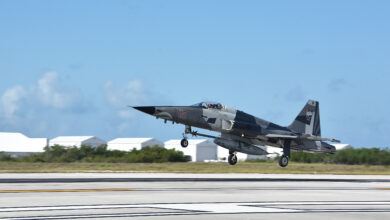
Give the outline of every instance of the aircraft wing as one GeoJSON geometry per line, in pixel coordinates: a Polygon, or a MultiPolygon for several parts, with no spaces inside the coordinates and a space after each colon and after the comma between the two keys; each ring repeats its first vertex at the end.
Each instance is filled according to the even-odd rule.
{"type": "Polygon", "coordinates": [[[271,134],[267,134],[269,135],[265,135],[265,137],[269,138],[273,138],[290,139],[298,139],[303,140],[320,141],[328,141],[338,143],[340,143],[340,140],[328,138],[325,138],[313,136],[301,136],[287,135],[271,134]]]}

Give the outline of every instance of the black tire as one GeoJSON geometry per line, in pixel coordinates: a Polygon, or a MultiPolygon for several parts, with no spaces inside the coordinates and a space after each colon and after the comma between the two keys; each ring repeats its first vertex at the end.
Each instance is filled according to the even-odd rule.
{"type": "Polygon", "coordinates": [[[235,165],[237,162],[237,156],[234,154],[229,154],[228,161],[229,164],[231,165],[235,165]]]}
{"type": "Polygon", "coordinates": [[[282,167],[286,167],[288,164],[288,157],[284,155],[282,155],[279,159],[279,165],[282,167]]]}
{"type": "Polygon", "coordinates": [[[181,145],[184,149],[185,148],[188,146],[188,140],[184,138],[184,139],[181,140],[181,145]]]}

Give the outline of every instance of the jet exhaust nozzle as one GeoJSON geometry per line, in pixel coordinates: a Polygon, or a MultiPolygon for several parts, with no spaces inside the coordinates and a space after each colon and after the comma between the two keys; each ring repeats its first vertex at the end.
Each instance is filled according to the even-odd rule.
{"type": "Polygon", "coordinates": [[[320,142],[321,144],[321,152],[324,153],[333,154],[337,151],[336,150],[335,146],[332,145],[325,142],[320,142]]]}

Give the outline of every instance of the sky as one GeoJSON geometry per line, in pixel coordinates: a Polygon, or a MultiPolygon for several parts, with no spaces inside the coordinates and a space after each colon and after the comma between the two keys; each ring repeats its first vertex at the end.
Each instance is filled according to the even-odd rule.
{"type": "Polygon", "coordinates": [[[284,126],[289,125],[310,98],[320,101],[320,108],[322,136],[341,140],[356,147],[390,147],[390,85],[390,21],[390,1],[277,1],[217,1],[158,1],[120,1],[116,0],[96,1],[77,1],[73,0],[53,1],[0,1],[0,132],[21,132],[31,137],[46,137],[51,138],[61,135],[93,135],[108,140],[119,137],[154,137],[161,140],[180,139],[184,129],[184,125],[172,125],[126,107],[130,105],[189,105],[205,100],[216,101],[284,126]]]}

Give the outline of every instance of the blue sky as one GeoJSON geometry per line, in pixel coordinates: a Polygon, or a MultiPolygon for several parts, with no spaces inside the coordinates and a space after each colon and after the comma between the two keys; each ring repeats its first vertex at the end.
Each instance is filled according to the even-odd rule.
{"type": "Polygon", "coordinates": [[[180,137],[184,126],[164,124],[160,121],[127,108],[127,105],[188,105],[203,100],[217,101],[282,125],[288,125],[298,113],[309,98],[320,100],[321,123],[323,136],[340,139],[357,147],[390,147],[389,85],[390,75],[390,1],[78,1],[66,0],[60,1],[0,1],[0,131],[22,132],[33,137],[54,137],[60,135],[95,135],[107,140],[118,137],[155,137],[163,141],[180,137]]]}

